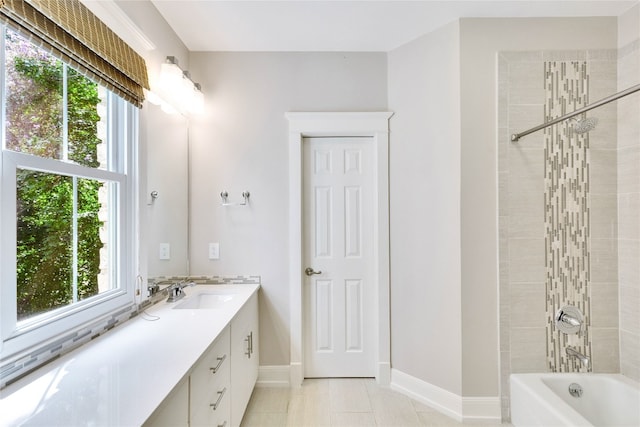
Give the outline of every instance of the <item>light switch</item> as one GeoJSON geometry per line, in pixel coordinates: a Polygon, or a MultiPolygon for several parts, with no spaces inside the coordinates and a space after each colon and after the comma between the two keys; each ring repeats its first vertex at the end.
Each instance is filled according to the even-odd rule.
{"type": "Polygon", "coordinates": [[[219,259],[220,256],[219,251],[219,243],[209,243],[209,253],[208,258],[211,260],[219,259]]]}
{"type": "Polygon", "coordinates": [[[169,260],[170,258],[170,244],[168,243],[160,243],[159,248],[159,259],[164,260],[169,260]]]}

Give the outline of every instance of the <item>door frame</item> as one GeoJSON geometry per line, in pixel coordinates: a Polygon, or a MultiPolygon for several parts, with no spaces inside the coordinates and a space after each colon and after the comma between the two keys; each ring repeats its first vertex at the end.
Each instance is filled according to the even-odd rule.
{"type": "Polygon", "coordinates": [[[374,213],[374,293],[376,326],[374,348],[376,381],[383,385],[389,385],[391,369],[390,358],[390,313],[389,256],[389,120],[393,112],[290,112],[285,114],[289,122],[289,239],[290,341],[290,386],[295,388],[301,386],[304,379],[303,294],[303,204],[303,168],[302,155],[304,138],[315,137],[371,137],[374,148],[374,204],[377,208],[374,213]]]}

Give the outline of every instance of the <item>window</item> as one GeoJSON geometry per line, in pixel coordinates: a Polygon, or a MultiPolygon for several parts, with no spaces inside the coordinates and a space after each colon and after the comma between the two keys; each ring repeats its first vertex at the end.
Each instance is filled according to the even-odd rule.
{"type": "Polygon", "coordinates": [[[89,79],[10,29],[0,26],[0,75],[2,123],[2,164],[0,250],[2,256],[0,298],[0,331],[2,338],[2,358],[24,351],[52,337],[76,328],[132,302],[134,215],[134,170],[137,109],[108,90],[89,79]]]}

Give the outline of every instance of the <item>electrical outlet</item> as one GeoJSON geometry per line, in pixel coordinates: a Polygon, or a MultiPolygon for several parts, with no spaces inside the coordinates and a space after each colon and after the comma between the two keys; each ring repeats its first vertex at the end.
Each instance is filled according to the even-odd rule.
{"type": "Polygon", "coordinates": [[[170,258],[170,244],[168,243],[160,243],[159,248],[159,259],[164,260],[169,260],[170,258]]]}
{"type": "Polygon", "coordinates": [[[210,260],[214,260],[219,259],[220,256],[219,251],[219,243],[209,243],[209,252],[208,257],[210,260]]]}

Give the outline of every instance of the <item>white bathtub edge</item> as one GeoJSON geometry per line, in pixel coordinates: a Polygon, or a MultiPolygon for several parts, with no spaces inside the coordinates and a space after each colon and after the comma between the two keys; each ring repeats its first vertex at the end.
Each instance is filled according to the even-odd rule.
{"type": "Polygon", "coordinates": [[[554,393],[543,383],[542,377],[552,375],[563,375],[544,373],[540,374],[529,373],[525,374],[510,374],[510,387],[511,423],[516,427],[557,425],[576,426],[591,426],[591,423],[554,393]],[[527,393],[527,399],[515,392],[519,389],[524,389],[527,393]],[[532,404],[534,402],[544,408],[546,412],[542,412],[532,404]],[[536,413],[531,413],[532,409],[536,413]]]}

